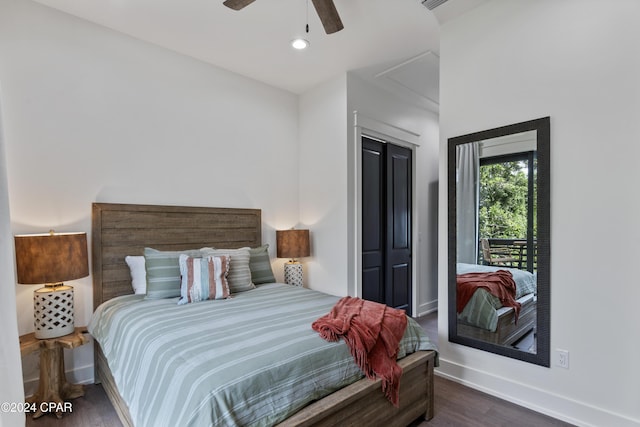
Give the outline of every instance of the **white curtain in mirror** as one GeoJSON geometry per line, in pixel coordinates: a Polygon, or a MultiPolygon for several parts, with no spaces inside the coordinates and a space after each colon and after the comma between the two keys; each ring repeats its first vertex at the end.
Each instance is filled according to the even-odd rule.
{"type": "Polygon", "coordinates": [[[479,142],[473,142],[458,146],[456,151],[457,189],[457,207],[456,205],[458,231],[457,236],[457,262],[476,264],[478,257],[478,233],[479,191],[479,172],[480,168],[479,161],[479,142]]]}

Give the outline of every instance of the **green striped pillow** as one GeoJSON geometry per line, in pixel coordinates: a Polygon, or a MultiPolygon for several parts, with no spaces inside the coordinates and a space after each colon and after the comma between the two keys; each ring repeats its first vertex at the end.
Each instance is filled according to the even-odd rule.
{"type": "Polygon", "coordinates": [[[147,286],[145,299],[156,299],[180,297],[181,277],[179,262],[179,258],[181,254],[198,257],[202,256],[202,252],[198,249],[182,251],[161,251],[150,248],[145,248],[144,252],[147,286]]]}
{"type": "Polygon", "coordinates": [[[262,246],[250,249],[250,267],[252,282],[255,284],[274,283],[276,280],[272,270],[268,249],[269,245],[267,244],[262,246]]]}
{"type": "Polygon", "coordinates": [[[250,290],[255,288],[251,276],[251,271],[249,266],[250,258],[250,249],[247,247],[237,249],[222,249],[202,248],[202,256],[223,256],[228,255],[231,259],[229,272],[227,277],[231,294],[250,290]]]}

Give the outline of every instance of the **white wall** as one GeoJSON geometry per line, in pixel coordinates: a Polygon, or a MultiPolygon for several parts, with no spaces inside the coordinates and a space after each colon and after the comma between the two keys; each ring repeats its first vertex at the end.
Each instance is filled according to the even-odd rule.
{"type": "MultiPolygon", "coordinates": [[[[297,162],[298,154],[298,101],[296,96],[114,32],[29,1],[3,0],[0,10],[0,80],[3,86],[7,164],[12,233],[42,232],[53,228],[59,231],[90,231],[91,202],[113,202],[261,208],[263,215],[263,241],[271,244],[271,256],[275,257],[275,229],[289,227],[298,221],[297,162]],[[286,191],[287,185],[294,185],[294,191],[286,191]]],[[[89,381],[92,377],[92,345],[86,345],[67,353],[67,365],[76,381],[89,381]]],[[[76,325],[86,325],[93,310],[90,277],[69,283],[75,287],[76,325]]],[[[32,292],[37,286],[16,286],[19,334],[33,331],[32,292]]],[[[24,358],[26,380],[37,379],[37,356],[24,358]]],[[[2,305],[11,303],[1,298],[2,305]]]]}
{"type": "MultiPolygon", "coordinates": [[[[0,323],[2,327],[0,331],[0,379],[0,403],[19,403],[23,401],[24,393],[22,379],[16,311],[16,296],[12,284],[15,278],[13,242],[12,234],[10,229],[8,188],[6,171],[5,148],[2,120],[2,109],[0,108],[0,284],[0,323]]],[[[25,413],[2,410],[0,414],[0,426],[10,426],[25,425],[25,413]]],[[[2,95],[0,91],[0,107],[2,95]]]]}
{"type": "Polygon", "coordinates": [[[640,1],[620,0],[605,3],[593,0],[494,0],[444,25],[441,30],[440,224],[439,323],[441,362],[439,372],[486,391],[579,425],[636,426],[640,425],[640,377],[637,302],[640,298],[637,276],[640,201],[633,189],[640,180],[640,120],[640,86],[639,27],[640,1]],[[447,342],[447,291],[446,138],[549,115],[551,122],[551,349],[561,348],[570,351],[570,370],[535,366],[447,342]]]}
{"type": "Polygon", "coordinates": [[[299,142],[300,146],[299,173],[300,223],[310,229],[311,257],[303,260],[305,271],[305,283],[308,287],[339,296],[347,295],[347,247],[348,243],[347,218],[347,104],[347,90],[346,75],[340,75],[301,95],[299,102],[299,142]]]}

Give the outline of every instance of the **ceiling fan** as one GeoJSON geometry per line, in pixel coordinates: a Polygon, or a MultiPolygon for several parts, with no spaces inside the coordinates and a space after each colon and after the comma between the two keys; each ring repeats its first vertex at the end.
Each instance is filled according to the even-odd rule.
{"type": "MultiPolygon", "coordinates": [[[[312,0],[315,9],[327,34],[331,34],[339,31],[344,28],[342,22],[335,6],[333,0],[312,0]]],[[[256,0],[225,0],[222,4],[234,10],[240,10],[254,2],[256,0]]]]}

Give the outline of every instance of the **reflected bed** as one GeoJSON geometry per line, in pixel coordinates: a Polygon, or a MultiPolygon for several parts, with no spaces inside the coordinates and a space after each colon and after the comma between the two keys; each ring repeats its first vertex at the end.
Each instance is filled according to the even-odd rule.
{"type": "Polygon", "coordinates": [[[484,273],[505,270],[512,274],[516,287],[516,301],[520,303],[521,307],[517,322],[515,318],[515,310],[511,307],[503,307],[499,299],[483,289],[477,289],[462,311],[458,315],[458,333],[464,336],[503,346],[511,346],[528,333],[534,329],[536,321],[536,275],[520,269],[471,264],[457,263],[456,266],[458,275],[462,274],[480,272],[484,273]]]}

